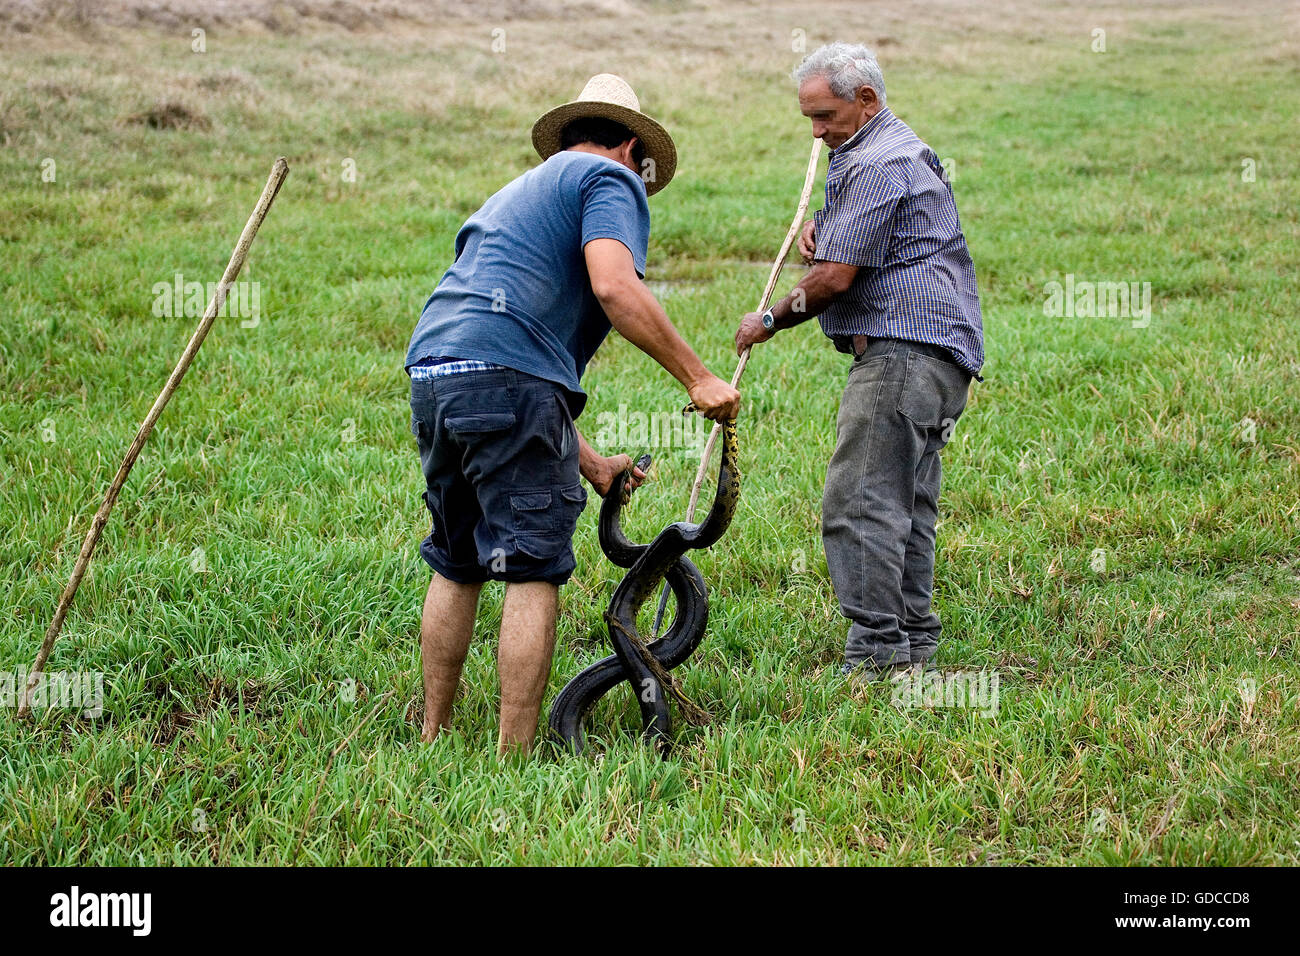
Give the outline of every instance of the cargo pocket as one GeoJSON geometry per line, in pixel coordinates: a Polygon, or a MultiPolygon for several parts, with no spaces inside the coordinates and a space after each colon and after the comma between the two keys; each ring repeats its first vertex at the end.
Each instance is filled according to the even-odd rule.
{"type": "Polygon", "coordinates": [[[576,524],[579,516],[586,506],[587,500],[587,492],[580,482],[571,486],[559,489],[560,495],[565,504],[566,520],[566,531],[571,535],[576,528],[576,524]]]}
{"type": "Polygon", "coordinates": [[[510,495],[512,518],[512,530],[517,550],[535,558],[547,559],[556,556],[567,542],[558,529],[552,509],[553,495],[549,490],[510,495]]]}
{"type": "Polygon", "coordinates": [[[473,414],[450,417],[445,420],[445,428],[457,437],[468,435],[482,434],[508,430],[516,425],[516,417],[513,411],[486,411],[473,414]]]}
{"type": "Polygon", "coordinates": [[[570,545],[578,518],[586,503],[586,493],[580,483],[565,487],[510,495],[514,538],[517,550],[534,558],[546,560],[556,557],[570,545]]]}
{"type": "Polygon", "coordinates": [[[896,408],[898,412],[920,428],[935,428],[953,422],[964,407],[964,398],[954,384],[958,376],[954,366],[939,359],[916,352],[908,352],[905,375],[896,408]]]}

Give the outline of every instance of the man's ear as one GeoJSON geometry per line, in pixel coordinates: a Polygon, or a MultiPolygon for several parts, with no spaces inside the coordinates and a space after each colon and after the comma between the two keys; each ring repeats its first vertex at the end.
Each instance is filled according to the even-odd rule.
{"type": "Polygon", "coordinates": [[[865,85],[859,88],[857,95],[857,101],[860,106],[865,109],[872,109],[878,107],[879,103],[876,93],[872,87],[865,85]]]}

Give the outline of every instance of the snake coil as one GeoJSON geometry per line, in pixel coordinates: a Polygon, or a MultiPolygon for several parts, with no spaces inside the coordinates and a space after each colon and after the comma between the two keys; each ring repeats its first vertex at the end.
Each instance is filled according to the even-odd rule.
{"type": "Polygon", "coordinates": [[[721,538],[733,518],[740,491],[735,420],[723,425],[724,446],[714,500],[708,515],[698,525],[680,521],[668,526],[648,544],[631,543],[620,526],[621,511],[631,498],[626,483],[632,471],[624,471],[602,503],[599,521],[599,542],[602,550],[614,565],[629,569],[615,591],[604,617],[615,654],[596,662],[570,680],[555,699],[549,717],[550,730],[576,754],[584,748],[583,721],[599,699],[624,680],[630,682],[640,706],[644,735],[662,751],[668,748],[671,729],[670,696],[698,719],[703,713],[683,696],[668,672],[686,660],[702,642],[708,618],[707,588],[699,569],[684,555],[688,550],[708,548],[721,538]],[[635,628],[638,611],[651,599],[661,580],[665,580],[676,598],[677,612],[665,636],[647,643],[635,628]]]}

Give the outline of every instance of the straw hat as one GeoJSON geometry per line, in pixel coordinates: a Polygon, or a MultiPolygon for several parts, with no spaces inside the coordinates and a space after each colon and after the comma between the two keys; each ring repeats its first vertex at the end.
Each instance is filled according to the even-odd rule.
{"type": "Polygon", "coordinates": [[[639,100],[629,84],[619,76],[605,73],[592,76],[577,99],[550,110],[537,120],[532,131],[532,143],[544,161],[561,150],[561,132],[567,124],[578,118],[599,117],[615,121],[628,127],[643,145],[646,157],[654,163],[643,174],[648,195],[652,195],[666,186],[675,173],[676,151],[672,138],[661,124],[640,112],[639,100]]]}

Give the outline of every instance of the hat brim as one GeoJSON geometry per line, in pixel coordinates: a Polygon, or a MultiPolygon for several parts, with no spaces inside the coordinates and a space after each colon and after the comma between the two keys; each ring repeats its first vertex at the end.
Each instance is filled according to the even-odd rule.
{"type": "Polygon", "coordinates": [[[674,176],[677,159],[675,145],[671,137],[663,126],[644,114],[616,104],[592,100],[567,103],[550,110],[537,120],[532,131],[532,140],[534,147],[543,160],[561,151],[561,133],[565,126],[576,119],[592,117],[609,119],[627,126],[644,147],[646,157],[652,164],[643,171],[642,176],[648,195],[653,195],[665,187],[674,176]]]}

